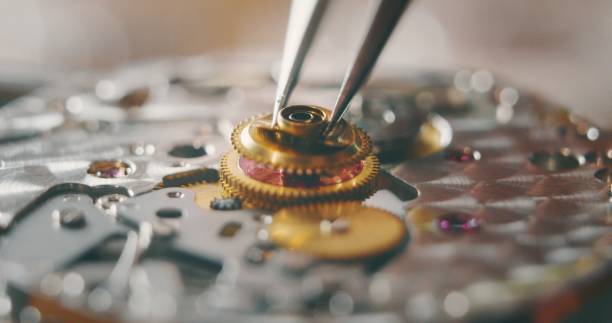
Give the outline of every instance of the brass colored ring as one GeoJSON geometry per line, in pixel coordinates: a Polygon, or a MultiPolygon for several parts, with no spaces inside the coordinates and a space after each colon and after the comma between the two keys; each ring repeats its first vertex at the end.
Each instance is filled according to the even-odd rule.
{"type": "Polygon", "coordinates": [[[237,152],[232,151],[225,154],[220,163],[220,175],[225,191],[242,199],[258,207],[269,209],[276,209],[284,206],[324,201],[347,200],[359,200],[367,198],[376,190],[376,176],[379,171],[379,164],[377,158],[372,155],[365,158],[363,168],[360,173],[351,179],[337,184],[313,187],[293,187],[279,186],[258,181],[244,174],[238,163],[240,156],[237,152]]]}
{"type": "MultiPolygon", "coordinates": [[[[248,159],[280,169],[289,173],[306,174],[319,173],[323,171],[343,168],[362,160],[371,153],[371,141],[364,131],[343,121],[339,125],[343,132],[333,140],[322,140],[318,136],[311,135],[328,123],[313,122],[312,126],[297,125],[292,121],[281,121],[280,128],[270,128],[271,114],[261,116],[247,119],[236,126],[231,137],[232,145],[238,153],[248,159]],[[302,130],[303,135],[295,135],[302,130]],[[284,129],[290,129],[287,133],[284,129]]],[[[307,107],[310,109],[319,110],[326,113],[324,109],[316,107],[307,107]]],[[[291,107],[280,110],[282,112],[291,107]]]]}

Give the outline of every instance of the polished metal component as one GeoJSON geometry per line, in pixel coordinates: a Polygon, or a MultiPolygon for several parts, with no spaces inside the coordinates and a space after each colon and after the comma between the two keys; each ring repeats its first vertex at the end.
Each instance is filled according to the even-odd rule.
{"type": "Polygon", "coordinates": [[[380,0],[375,14],[357,54],[347,72],[342,84],[338,97],[334,106],[330,121],[325,131],[327,135],[332,134],[332,130],[336,125],[345,112],[354,96],[367,79],[386,43],[402,14],[409,1],[407,0],[380,0]]]}
{"type": "Polygon", "coordinates": [[[184,194],[181,192],[176,191],[172,191],[167,193],[168,197],[173,198],[184,198],[184,194]]]}
{"type": "Polygon", "coordinates": [[[329,111],[323,108],[315,106],[291,106],[281,110],[281,121],[278,128],[269,128],[270,114],[249,118],[239,123],[232,132],[231,137],[232,146],[237,153],[247,159],[290,173],[305,175],[319,174],[325,171],[350,167],[367,157],[371,152],[371,144],[368,136],[362,130],[343,120],[336,129],[336,136],[332,139],[323,139],[318,135],[317,131],[325,126],[329,111]],[[308,119],[298,121],[289,119],[298,114],[309,115],[308,119]]]}
{"type": "Polygon", "coordinates": [[[568,147],[553,151],[540,151],[533,153],[530,157],[531,163],[544,170],[553,172],[574,169],[585,163],[585,160],[583,156],[574,154],[568,147]]]}
{"type": "Polygon", "coordinates": [[[379,256],[399,245],[402,241],[406,232],[404,224],[397,216],[379,209],[364,206],[357,202],[336,202],[284,208],[276,212],[273,220],[269,227],[271,239],[281,246],[293,250],[310,254],[323,259],[343,260],[379,256]]]}
{"type": "Polygon", "coordinates": [[[55,211],[53,215],[56,222],[62,227],[70,229],[78,229],[83,227],[87,224],[86,216],[83,210],[71,208],[64,208],[55,211]]]}
{"type": "Polygon", "coordinates": [[[242,204],[239,198],[233,197],[229,198],[213,198],[213,199],[210,204],[210,208],[214,210],[238,210],[242,208],[242,204]]]}
{"type": "Polygon", "coordinates": [[[271,126],[276,126],[279,111],[286,106],[292,92],[298,81],[301,68],[304,60],[318,27],[320,21],[327,5],[328,0],[294,0],[292,3],[289,18],[289,22],[285,39],[285,43],[274,104],[271,126]]]}
{"type": "Polygon", "coordinates": [[[134,172],[133,166],[128,162],[116,160],[105,160],[101,161],[96,161],[91,164],[87,172],[92,175],[102,178],[116,178],[128,176],[134,172]]]}

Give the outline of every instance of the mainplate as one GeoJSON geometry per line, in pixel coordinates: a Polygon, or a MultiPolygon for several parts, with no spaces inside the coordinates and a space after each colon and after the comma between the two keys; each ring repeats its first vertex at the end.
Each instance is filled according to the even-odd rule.
{"type": "MultiPolygon", "coordinates": [[[[6,321],[175,322],[304,322],[308,321],[353,322],[515,322],[609,321],[608,310],[595,308],[609,299],[612,251],[611,212],[612,134],[536,96],[499,82],[486,70],[414,74],[410,77],[371,83],[351,109],[350,121],[342,124],[349,132],[328,144],[342,153],[330,159],[309,158],[312,146],[301,143],[277,156],[279,142],[271,143],[262,134],[278,133],[264,123],[270,117],[251,117],[270,111],[276,87],[269,75],[271,61],[224,57],[198,57],[157,61],[125,67],[106,75],[82,75],[37,90],[0,109],[0,116],[9,125],[0,134],[0,317],[6,321]],[[304,175],[321,182],[353,176],[348,181],[314,188],[266,184],[257,173],[267,168],[275,170],[271,180],[286,184],[304,175]],[[250,177],[240,165],[240,153],[250,162],[250,177]],[[239,138],[254,135],[256,140],[245,146],[239,138]],[[290,204],[306,204],[271,211],[290,204]]],[[[294,101],[330,105],[336,90],[313,82],[295,90],[294,101]]],[[[302,105],[292,121],[312,120],[313,127],[284,123],[285,139],[317,133],[318,111],[302,105]]]]}

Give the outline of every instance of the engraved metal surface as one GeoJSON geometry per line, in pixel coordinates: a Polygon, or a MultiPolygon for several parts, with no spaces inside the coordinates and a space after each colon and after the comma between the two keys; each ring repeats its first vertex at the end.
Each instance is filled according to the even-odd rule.
{"type": "MultiPolygon", "coordinates": [[[[563,321],[609,289],[612,257],[610,158],[612,135],[572,116],[547,101],[496,81],[492,74],[484,70],[425,74],[372,84],[361,95],[350,118],[372,135],[375,153],[380,154],[384,166],[377,180],[378,191],[363,204],[384,210],[400,218],[408,233],[396,249],[366,259],[331,261],[280,246],[269,236],[274,212],[250,209],[231,201],[230,207],[210,207],[212,200],[222,201],[216,171],[221,155],[230,149],[229,134],[238,121],[271,109],[275,87],[267,61],[243,61],[204,57],[167,60],[124,67],[107,75],[86,75],[42,88],[1,108],[0,168],[0,317],[20,321],[54,317],[64,321],[236,322],[248,319],[253,322],[374,322],[563,321]],[[109,281],[125,281],[122,288],[109,288],[109,281]]],[[[329,98],[328,87],[312,84],[296,91],[296,99],[312,105],[329,98]]]]}

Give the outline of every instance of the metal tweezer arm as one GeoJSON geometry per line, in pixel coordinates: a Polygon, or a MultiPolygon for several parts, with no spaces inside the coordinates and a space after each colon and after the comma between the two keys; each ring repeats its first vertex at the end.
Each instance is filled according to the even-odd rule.
{"type": "Polygon", "coordinates": [[[327,5],[328,0],[293,0],[291,8],[283,53],[274,106],[272,126],[276,125],[278,113],[280,109],[284,108],[297,82],[302,64],[311,44],[322,16],[327,5]]]}
{"type": "Polygon", "coordinates": [[[323,135],[328,135],[347,109],[348,105],[353,97],[366,80],[384,46],[400,18],[409,1],[410,0],[378,0],[380,1],[375,15],[370,25],[366,36],[352,64],[346,74],[333,110],[330,121],[323,135]]]}

